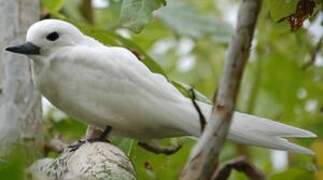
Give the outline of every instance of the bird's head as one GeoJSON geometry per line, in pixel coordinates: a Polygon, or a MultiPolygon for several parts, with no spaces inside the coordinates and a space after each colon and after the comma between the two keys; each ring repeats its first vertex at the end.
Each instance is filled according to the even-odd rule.
{"type": "Polygon", "coordinates": [[[83,41],[83,36],[81,32],[77,28],[71,24],[60,20],[43,20],[34,24],[28,29],[26,37],[26,41],[22,44],[6,48],[6,50],[11,52],[18,53],[30,56],[48,56],[52,53],[54,53],[59,49],[68,46],[72,46],[78,44],[83,41]]]}

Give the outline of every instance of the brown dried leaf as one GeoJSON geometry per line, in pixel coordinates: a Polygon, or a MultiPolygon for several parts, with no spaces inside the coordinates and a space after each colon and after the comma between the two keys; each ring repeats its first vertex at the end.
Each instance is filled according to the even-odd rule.
{"type": "Polygon", "coordinates": [[[297,2],[296,12],[288,16],[282,18],[277,22],[288,21],[291,27],[291,31],[295,32],[296,31],[301,27],[302,27],[304,21],[313,14],[314,9],[316,5],[316,4],[315,0],[299,0],[298,4],[297,2]]]}

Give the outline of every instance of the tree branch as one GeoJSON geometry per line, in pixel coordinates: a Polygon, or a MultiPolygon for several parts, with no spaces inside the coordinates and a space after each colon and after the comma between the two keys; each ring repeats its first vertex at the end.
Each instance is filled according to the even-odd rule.
{"type": "Polygon", "coordinates": [[[35,86],[32,77],[31,63],[28,59],[28,57],[20,56],[3,51],[4,48],[11,45],[23,42],[25,38],[26,32],[29,26],[38,20],[39,16],[40,3],[39,0],[33,0],[29,1],[21,0],[14,0],[8,1],[4,0],[0,0],[0,10],[3,14],[0,18],[1,25],[0,26],[0,50],[0,73],[2,92],[0,95],[1,102],[0,103],[0,152],[5,154],[12,143],[21,142],[28,153],[28,161],[40,155],[40,151],[36,151],[35,148],[42,147],[43,140],[42,131],[42,122],[41,101],[39,92],[35,90],[35,86]]]}
{"type": "Polygon", "coordinates": [[[156,154],[163,154],[170,155],[176,153],[182,146],[182,144],[181,143],[177,144],[173,144],[169,146],[164,146],[166,147],[161,146],[158,142],[153,141],[145,142],[141,141],[137,144],[148,151],[152,152],[156,154]]]}
{"type": "Polygon", "coordinates": [[[265,177],[263,173],[250,163],[243,157],[239,157],[241,158],[234,159],[226,163],[222,168],[217,170],[213,176],[214,177],[213,180],[224,180],[228,179],[232,170],[234,169],[238,171],[242,172],[247,175],[247,177],[251,180],[265,180],[265,177]]]}
{"type": "MultiPolygon", "coordinates": [[[[26,170],[33,180],[67,179],[123,179],[136,180],[136,173],[130,160],[125,153],[115,146],[107,142],[85,142],[78,148],[72,151],[68,147],[64,142],[57,138],[55,138],[46,145],[44,150],[52,150],[58,152],[64,151],[56,158],[45,158],[37,160],[26,170]]],[[[102,132],[102,129],[89,125],[86,133],[85,138],[90,139],[95,139],[101,136],[102,132]]]]}
{"type": "Polygon", "coordinates": [[[302,69],[305,70],[307,69],[314,64],[318,53],[320,52],[322,46],[323,38],[323,34],[315,46],[314,50],[311,53],[310,60],[303,65],[302,69]]]}
{"type": "Polygon", "coordinates": [[[136,180],[136,174],[132,164],[128,157],[119,149],[111,144],[107,143],[99,142],[95,142],[93,143],[87,143],[83,144],[80,148],[75,151],[70,151],[66,150],[55,159],[51,158],[45,158],[38,160],[31,165],[28,169],[29,174],[33,180],[41,180],[64,179],[119,179],[136,180]]]}
{"type": "Polygon", "coordinates": [[[231,124],[231,119],[233,112],[244,68],[249,55],[252,40],[258,15],[261,7],[262,1],[260,0],[243,0],[240,6],[238,17],[238,21],[236,30],[231,41],[225,63],[224,72],[220,84],[216,100],[214,104],[210,120],[206,126],[204,131],[197,144],[194,148],[191,157],[182,174],[181,179],[190,180],[203,180],[210,179],[218,164],[218,156],[223,145],[231,124]]]}
{"type": "Polygon", "coordinates": [[[94,24],[94,14],[92,6],[92,0],[82,0],[81,3],[80,7],[80,11],[83,16],[88,23],[93,24],[94,24]]]}

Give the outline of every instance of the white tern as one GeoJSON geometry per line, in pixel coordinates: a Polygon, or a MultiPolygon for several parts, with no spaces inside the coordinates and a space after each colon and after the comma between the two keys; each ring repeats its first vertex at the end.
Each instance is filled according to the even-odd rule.
{"type": "MultiPolygon", "coordinates": [[[[164,76],[152,72],[130,51],[125,48],[106,46],[94,39],[85,35],[77,28],[71,24],[60,20],[42,20],[32,25],[27,32],[25,44],[7,48],[7,51],[24,54],[32,59],[33,77],[40,92],[55,106],[69,115],[88,124],[102,128],[108,126],[112,128],[112,134],[142,140],[158,139],[162,138],[184,136],[193,136],[198,137],[201,133],[201,129],[198,111],[193,107],[192,100],[182,95],[164,76]]],[[[233,116],[233,121],[227,138],[238,143],[308,154],[313,154],[311,150],[287,141],[286,137],[317,137],[311,132],[251,115],[235,112],[233,116]]],[[[205,117],[210,117],[212,106],[202,102],[197,102],[205,117]]]]}

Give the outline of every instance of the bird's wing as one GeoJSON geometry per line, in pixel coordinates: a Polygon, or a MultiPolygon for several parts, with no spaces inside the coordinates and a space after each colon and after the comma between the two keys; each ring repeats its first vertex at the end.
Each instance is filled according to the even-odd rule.
{"type": "MultiPolygon", "coordinates": [[[[189,122],[193,119],[198,121],[198,114],[192,110],[193,106],[190,101],[179,92],[164,76],[152,72],[133,54],[128,49],[117,47],[92,47],[78,46],[75,51],[71,51],[67,54],[72,57],[73,61],[78,61],[69,68],[80,69],[78,72],[86,72],[90,75],[82,75],[81,79],[76,73],[75,78],[79,79],[83,85],[89,92],[84,93],[93,103],[102,102],[101,106],[112,112],[108,116],[112,114],[118,118],[119,127],[128,127],[127,123],[131,122],[137,125],[136,133],[141,133],[148,138],[159,138],[176,136],[181,135],[189,135],[187,128],[192,128],[189,122]],[[102,97],[97,97],[99,93],[102,97]],[[125,123],[122,125],[119,123],[125,123]]],[[[103,112],[101,117],[106,116],[103,112]]]]}
{"type": "Polygon", "coordinates": [[[136,85],[136,88],[140,88],[151,94],[167,100],[173,101],[180,100],[186,100],[186,98],[161,74],[151,72],[149,68],[136,57],[132,52],[125,48],[119,47],[105,47],[101,49],[104,54],[102,61],[110,61],[110,63],[113,63],[115,69],[118,69],[120,74],[124,78],[129,80],[136,85]]]}

